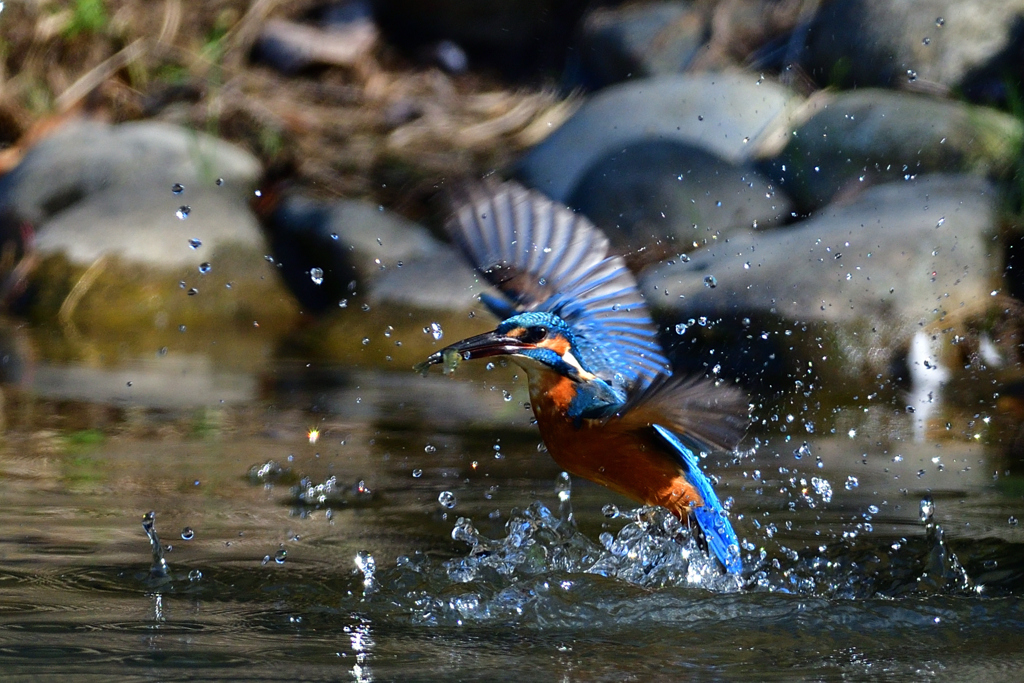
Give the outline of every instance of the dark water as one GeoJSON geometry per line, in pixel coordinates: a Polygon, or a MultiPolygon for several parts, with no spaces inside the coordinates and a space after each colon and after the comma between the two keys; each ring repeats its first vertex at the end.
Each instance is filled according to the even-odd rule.
{"type": "Polygon", "coordinates": [[[0,456],[0,667],[7,681],[73,676],[75,680],[790,680],[1021,680],[1024,639],[1024,479],[997,439],[975,438],[958,427],[924,438],[916,415],[899,414],[889,405],[836,411],[809,429],[796,418],[785,433],[771,421],[747,438],[750,452],[709,458],[745,549],[744,581],[721,576],[686,531],[656,511],[630,511],[630,503],[584,481],[567,482],[540,448],[512,370],[460,370],[456,378],[271,362],[254,371],[213,372],[201,359],[171,354],[144,363],[37,365],[20,384],[4,387],[5,436],[0,456]],[[168,570],[160,577],[141,522],[152,510],[168,570]]]}

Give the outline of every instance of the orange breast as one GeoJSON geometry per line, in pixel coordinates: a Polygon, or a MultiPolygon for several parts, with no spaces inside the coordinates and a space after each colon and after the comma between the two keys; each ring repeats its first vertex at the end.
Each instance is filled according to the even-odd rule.
{"type": "Polygon", "coordinates": [[[558,465],[573,475],[582,477],[605,486],[643,504],[665,507],[681,518],[685,517],[691,507],[703,504],[697,492],[686,480],[678,464],[651,430],[643,429],[617,418],[607,420],[583,420],[579,427],[565,415],[565,409],[575,392],[569,379],[552,377],[538,382],[531,382],[531,400],[542,437],[551,455],[558,465]]]}

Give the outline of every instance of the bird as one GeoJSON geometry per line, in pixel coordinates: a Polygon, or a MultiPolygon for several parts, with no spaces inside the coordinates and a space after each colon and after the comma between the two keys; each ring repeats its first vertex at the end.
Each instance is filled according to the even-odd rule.
{"type": "Polygon", "coordinates": [[[455,343],[430,355],[418,368],[482,358],[507,357],[526,370],[531,404],[544,445],[557,464],[568,473],[593,481],[644,505],[664,507],[683,521],[695,520],[707,545],[729,574],[743,573],[738,538],[695,450],[735,449],[749,423],[746,396],[733,385],[674,374],[659,342],[658,332],[634,276],[621,256],[609,253],[609,239],[585,217],[514,181],[467,182],[452,191],[446,232],[465,258],[501,295],[480,294],[481,300],[501,321],[495,329],[455,343]]]}

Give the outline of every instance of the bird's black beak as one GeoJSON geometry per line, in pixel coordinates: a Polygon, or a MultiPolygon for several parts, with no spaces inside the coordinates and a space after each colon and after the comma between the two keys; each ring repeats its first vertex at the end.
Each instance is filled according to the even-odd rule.
{"type": "Polygon", "coordinates": [[[462,340],[430,355],[418,368],[424,369],[432,365],[443,363],[454,356],[459,360],[470,360],[489,357],[514,354],[528,348],[534,348],[534,344],[526,344],[521,339],[492,331],[462,340]]]}

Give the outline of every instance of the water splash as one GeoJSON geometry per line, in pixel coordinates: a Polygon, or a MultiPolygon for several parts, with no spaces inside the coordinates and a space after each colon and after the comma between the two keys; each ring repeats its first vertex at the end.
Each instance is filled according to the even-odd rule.
{"type": "Polygon", "coordinates": [[[377,590],[377,586],[375,578],[376,568],[376,562],[372,554],[366,551],[359,551],[354,560],[356,566],[363,576],[364,595],[369,595],[377,590]]]}
{"type": "MultiPolygon", "coordinates": [[[[718,592],[737,592],[742,586],[741,578],[724,573],[686,526],[664,509],[646,507],[625,511],[615,510],[614,518],[625,522],[616,535],[605,531],[597,543],[577,529],[571,505],[571,478],[564,472],[555,480],[559,506],[557,515],[539,500],[522,510],[513,509],[506,524],[504,537],[491,539],[481,533],[470,518],[459,517],[452,528],[452,539],[468,546],[467,554],[439,562],[419,553],[398,558],[395,568],[380,570],[372,564],[369,577],[380,590],[374,595],[364,592],[364,600],[384,599],[407,610],[414,622],[428,624],[453,624],[562,618],[553,616],[583,608],[590,600],[582,586],[607,585],[608,578],[633,589],[698,588],[718,592]]],[[[355,563],[367,578],[367,563],[359,557],[355,563]]]]}
{"type": "MultiPolygon", "coordinates": [[[[293,486],[290,491],[291,497],[289,503],[298,509],[300,516],[304,516],[311,509],[365,505],[371,503],[376,497],[372,490],[367,486],[365,480],[360,480],[352,484],[347,484],[338,480],[336,476],[332,475],[322,482],[316,484],[308,477],[302,479],[297,486],[293,486]]],[[[250,470],[250,479],[252,474],[250,470]]]]}
{"type": "Polygon", "coordinates": [[[150,542],[152,553],[152,562],[149,574],[151,579],[166,579],[169,573],[169,569],[164,556],[164,551],[155,528],[155,511],[149,511],[143,515],[142,526],[150,542]]]}
{"type": "Polygon", "coordinates": [[[751,575],[750,587],[770,591],[836,599],[901,598],[914,596],[974,594],[978,590],[945,540],[942,527],[933,520],[935,507],[931,498],[925,498],[920,502],[920,519],[925,531],[923,536],[905,537],[888,541],[877,538],[846,537],[842,541],[807,550],[802,557],[794,551],[769,561],[762,551],[762,563],[751,575]]]}

